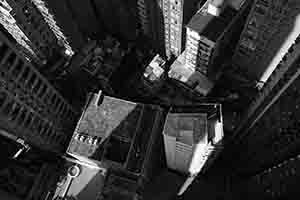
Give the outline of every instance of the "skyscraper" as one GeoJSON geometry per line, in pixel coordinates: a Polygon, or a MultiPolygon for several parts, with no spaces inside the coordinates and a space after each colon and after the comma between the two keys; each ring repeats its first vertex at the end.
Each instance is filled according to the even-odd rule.
{"type": "Polygon", "coordinates": [[[1,73],[0,104],[0,127],[11,134],[23,139],[28,143],[39,148],[53,152],[62,152],[66,146],[65,146],[71,136],[76,118],[76,112],[50,83],[36,70],[34,66],[25,59],[18,51],[14,44],[2,33],[0,33],[0,39],[1,43],[0,50],[1,57],[0,66],[1,73]]]}
{"type": "Polygon", "coordinates": [[[227,44],[220,45],[221,41],[226,39],[231,36],[225,33],[229,31],[227,30],[234,28],[232,23],[233,19],[237,19],[236,15],[237,11],[233,8],[229,6],[225,5],[225,3],[221,1],[208,1],[193,17],[190,21],[187,26],[187,31],[186,50],[185,54],[187,67],[198,71],[207,76],[208,74],[208,66],[213,64],[215,60],[221,52],[220,53],[220,48],[227,44]],[[227,26],[232,25],[229,27],[227,26]]]}
{"type": "Polygon", "coordinates": [[[266,82],[272,72],[287,52],[289,48],[293,43],[300,32],[299,10],[300,6],[300,2],[296,0],[285,1],[277,0],[269,1],[271,0],[255,0],[242,33],[233,58],[233,62],[240,68],[240,70],[247,74],[251,79],[259,81],[266,82]]]}
{"type": "Polygon", "coordinates": [[[296,147],[299,146],[300,138],[298,130],[299,126],[299,122],[298,118],[299,112],[299,94],[298,90],[300,81],[299,76],[299,60],[300,52],[299,35],[294,44],[289,48],[287,53],[280,62],[264,86],[245,111],[239,124],[232,138],[233,148],[240,152],[236,155],[236,171],[242,174],[255,174],[279,163],[298,153],[296,147]]]}
{"type": "Polygon", "coordinates": [[[204,1],[200,0],[163,0],[164,27],[165,42],[165,46],[166,56],[169,57],[172,55],[179,56],[184,49],[185,39],[185,32],[184,27],[195,13],[199,7],[204,1]]]}

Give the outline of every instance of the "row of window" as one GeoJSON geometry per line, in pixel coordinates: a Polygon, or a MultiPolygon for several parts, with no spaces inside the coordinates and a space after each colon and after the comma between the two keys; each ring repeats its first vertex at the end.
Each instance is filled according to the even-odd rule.
{"type": "MultiPolygon", "coordinates": [[[[4,119],[8,120],[12,123],[17,127],[21,128],[25,128],[25,130],[34,134],[34,135],[38,135],[46,139],[50,143],[61,143],[63,138],[58,133],[52,125],[51,123],[43,119],[34,111],[20,102],[15,99],[11,96],[5,91],[1,90],[0,93],[0,111],[4,119]]],[[[27,139],[31,139],[30,135],[27,139]]]]}
{"type": "Polygon", "coordinates": [[[59,95],[41,79],[39,74],[33,71],[31,67],[25,64],[19,59],[15,53],[11,52],[4,43],[0,48],[0,56],[2,57],[1,64],[1,71],[3,71],[12,79],[22,88],[35,96],[37,101],[40,101],[46,105],[46,106],[52,108],[48,110],[50,110],[57,115],[61,115],[62,118],[68,118],[74,115],[74,114],[69,105],[65,103],[59,95]]]}

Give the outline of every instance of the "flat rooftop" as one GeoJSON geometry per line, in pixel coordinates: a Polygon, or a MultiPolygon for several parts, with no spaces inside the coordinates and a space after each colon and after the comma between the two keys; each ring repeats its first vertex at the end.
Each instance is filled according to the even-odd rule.
{"type": "Polygon", "coordinates": [[[236,10],[229,6],[228,6],[224,8],[224,9],[218,17],[210,14],[208,13],[204,10],[199,10],[192,18],[188,24],[187,27],[191,29],[210,40],[216,42],[221,35],[232,20],[235,15],[237,12],[236,10]]]}
{"type": "Polygon", "coordinates": [[[163,109],[159,106],[148,104],[137,103],[124,100],[104,95],[101,93],[90,95],[81,117],[77,124],[77,126],[69,145],[67,152],[68,153],[88,163],[109,162],[111,161],[131,170],[140,171],[148,148],[148,142],[158,134],[158,131],[162,129],[163,124],[160,120],[164,120],[163,109]],[[136,151],[138,148],[140,152],[138,157],[136,155],[136,151]]]}
{"type": "Polygon", "coordinates": [[[190,145],[202,143],[207,145],[209,138],[216,136],[211,126],[217,121],[221,122],[222,120],[221,112],[219,104],[198,104],[200,105],[188,106],[184,106],[172,107],[167,115],[164,128],[164,134],[175,138],[183,143],[190,145]]]}
{"type": "Polygon", "coordinates": [[[192,69],[186,65],[184,57],[185,57],[185,50],[174,62],[171,66],[170,70],[168,74],[169,78],[172,78],[177,80],[187,85],[190,89],[194,89],[204,95],[207,95],[209,91],[213,88],[214,85],[212,81],[207,78],[206,76],[199,72],[192,69]]]}

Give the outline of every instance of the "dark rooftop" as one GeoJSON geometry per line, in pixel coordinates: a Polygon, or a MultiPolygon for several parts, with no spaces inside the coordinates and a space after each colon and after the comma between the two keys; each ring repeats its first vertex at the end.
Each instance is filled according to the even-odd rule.
{"type": "Polygon", "coordinates": [[[192,18],[188,24],[187,27],[197,32],[201,35],[204,36],[210,40],[215,42],[220,36],[232,20],[236,12],[233,8],[232,8],[228,6],[221,12],[220,16],[217,17],[208,13],[204,11],[198,11],[192,18]]]}
{"type": "Polygon", "coordinates": [[[133,158],[136,150],[133,148],[139,148],[142,158],[147,150],[147,143],[153,135],[158,132],[160,121],[164,119],[162,114],[163,110],[161,107],[148,104],[136,103],[127,101],[104,95],[100,93],[90,95],[80,120],[79,121],[68,148],[68,153],[74,156],[78,156],[82,159],[82,157],[89,158],[98,161],[103,161],[103,159],[116,162],[122,164],[129,169],[139,166],[131,164],[138,162],[137,157],[133,158]]]}

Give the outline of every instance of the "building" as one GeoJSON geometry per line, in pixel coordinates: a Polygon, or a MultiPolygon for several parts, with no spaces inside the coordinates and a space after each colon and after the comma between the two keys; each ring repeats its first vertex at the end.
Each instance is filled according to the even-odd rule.
{"type": "Polygon", "coordinates": [[[156,94],[158,90],[162,87],[167,77],[166,74],[166,61],[163,59],[157,54],[149,64],[146,68],[142,76],[140,81],[141,81],[137,87],[138,87],[139,91],[143,96],[152,95],[156,94]]]}
{"type": "Polygon", "coordinates": [[[168,73],[168,77],[175,81],[175,83],[186,90],[189,94],[189,96],[193,97],[198,96],[207,96],[213,87],[214,85],[213,81],[212,81],[207,77],[198,71],[196,71],[186,66],[185,51],[174,61],[175,62],[171,65],[171,69],[168,73]]]}
{"type": "Polygon", "coordinates": [[[35,68],[32,64],[27,61],[19,52],[15,45],[1,32],[0,37],[1,44],[0,49],[1,59],[0,63],[1,67],[1,86],[0,101],[1,123],[0,127],[11,134],[23,139],[26,143],[51,152],[63,152],[74,128],[77,114],[76,110],[69,104],[66,101],[60,94],[35,68]]]}
{"type": "Polygon", "coordinates": [[[185,31],[184,27],[202,4],[204,3],[204,1],[194,0],[163,0],[164,29],[165,41],[165,46],[166,56],[170,58],[172,54],[175,57],[179,56],[184,49],[185,41],[185,31]]]}
{"type": "Polygon", "coordinates": [[[72,138],[67,151],[68,155],[75,158],[86,165],[96,168],[106,168],[107,174],[104,183],[103,190],[99,189],[102,199],[107,199],[119,197],[121,199],[125,198],[132,199],[140,195],[144,186],[151,178],[155,174],[155,170],[159,166],[162,160],[160,156],[162,140],[160,133],[163,127],[164,116],[163,109],[158,106],[149,105],[131,102],[103,95],[100,91],[99,94],[93,94],[88,98],[87,103],[72,138]]]}
{"type": "Polygon", "coordinates": [[[200,172],[208,169],[212,162],[222,149],[223,137],[224,136],[223,129],[223,125],[221,109],[221,105],[215,104],[202,104],[198,105],[185,107],[172,107],[167,115],[167,116],[163,132],[164,138],[164,142],[167,164],[168,168],[178,171],[189,176],[179,193],[182,194],[187,187],[200,172]]]}
{"type": "Polygon", "coordinates": [[[247,14],[251,1],[232,1],[228,2],[218,1],[207,1],[190,20],[186,27],[186,49],[173,63],[169,72],[169,77],[173,79],[177,80],[187,86],[191,92],[195,92],[206,97],[213,87],[215,80],[217,80],[220,75],[224,61],[232,56],[232,51],[231,51],[234,41],[233,41],[239,34],[244,20],[247,14]]]}
{"type": "MultiPolygon", "coordinates": [[[[198,71],[207,76],[208,74],[208,69],[215,61],[214,59],[221,53],[219,49],[221,47],[220,44],[225,37],[230,37],[224,33],[232,21],[237,12],[236,10],[229,6],[225,5],[221,1],[217,2],[218,1],[208,1],[193,17],[189,22],[187,26],[186,36],[186,50],[185,54],[187,67],[198,71]],[[215,6],[216,2],[221,4],[215,6]]],[[[224,49],[224,41],[222,45],[224,49]]],[[[231,26],[230,28],[236,28],[231,26]]]]}
{"type": "Polygon", "coordinates": [[[2,1],[1,6],[1,10],[2,16],[1,23],[4,27],[21,46],[23,47],[25,55],[30,59],[40,65],[43,65],[53,58],[57,59],[60,56],[62,56],[61,52],[65,52],[64,47],[60,46],[58,40],[45,20],[43,16],[32,1],[26,0],[18,1],[8,0],[6,1],[2,1]]]}
{"type": "Polygon", "coordinates": [[[164,33],[163,12],[163,0],[157,0],[153,1],[149,0],[138,0],[137,2],[138,18],[139,24],[142,31],[144,35],[145,35],[152,41],[159,53],[163,55],[165,54],[164,49],[164,33]]]}
{"type": "Polygon", "coordinates": [[[276,67],[283,58],[299,34],[299,18],[298,20],[299,6],[300,2],[296,0],[285,2],[278,0],[271,1],[263,0],[255,0],[253,4],[249,15],[235,52],[233,59],[233,61],[247,76],[253,80],[261,82],[260,87],[265,83],[276,67]]]}
{"type": "Polygon", "coordinates": [[[296,146],[299,145],[299,135],[297,134],[298,126],[297,118],[298,112],[297,88],[299,87],[299,72],[298,68],[300,52],[299,45],[299,36],[293,45],[289,48],[288,52],[281,61],[273,72],[271,76],[257,95],[245,110],[232,137],[232,144],[240,151],[239,158],[235,160],[240,164],[235,166],[237,171],[241,174],[253,174],[275,165],[297,154],[296,146]]]}

